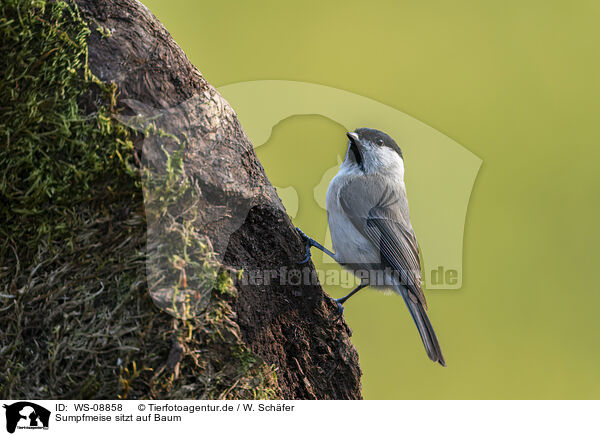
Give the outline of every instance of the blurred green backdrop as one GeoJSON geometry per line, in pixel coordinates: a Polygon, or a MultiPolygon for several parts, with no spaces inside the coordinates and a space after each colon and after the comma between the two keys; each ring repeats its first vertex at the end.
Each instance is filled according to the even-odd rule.
{"type": "MultiPolygon", "coordinates": [[[[600,4],[596,1],[448,1],[328,2],[243,2],[163,0],[143,0],[146,5],[159,17],[192,61],[215,87],[242,81],[268,79],[307,81],[344,89],[385,103],[421,120],[457,141],[484,160],[469,205],[464,237],[463,286],[460,290],[427,291],[432,320],[441,342],[448,365],[445,370],[429,362],[401,299],[366,290],[347,302],[345,316],[353,331],[363,370],[363,393],[366,399],[501,399],[600,398],[600,294],[597,249],[600,239],[598,199],[600,195],[600,130],[597,120],[600,111],[600,4]]],[[[346,148],[343,127],[316,115],[289,118],[276,126],[268,143],[256,149],[270,179],[276,186],[296,186],[300,205],[294,222],[319,240],[324,237],[326,214],[313,200],[313,188],[346,148]]],[[[336,298],[346,290],[328,286],[327,291],[336,298]]]]}

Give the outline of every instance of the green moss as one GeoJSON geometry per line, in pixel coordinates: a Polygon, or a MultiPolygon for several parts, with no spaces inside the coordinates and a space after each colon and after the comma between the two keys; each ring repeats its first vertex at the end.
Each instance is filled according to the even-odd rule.
{"type": "Polygon", "coordinates": [[[112,34],[111,30],[107,28],[102,26],[98,26],[96,29],[100,35],[105,38],[108,38],[112,36],[112,34]]]}
{"type": "Polygon", "coordinates": [[[91,31],[72,3],[19,0],[4,0],[0,5],[0,140],[0,316],[0,398],[274,398],[278,391],[275,372],[248,350],[234,321],[230,304],[237,296],[228,272],[218,270],[209,242],[196,230],[193,208],[199,193],[184,171],[183,152],[188,142],[148,125],[142,135],[162,140],[166,163],[163,169],[136,167],[135,146],[142,138],[138,132],[119,121],[116,106],[117,85],[100,82],[87,68],[87,40],[91,31]],[[167,295],[185,295],[184,304],[172,305],[171,315],[155,307],[147,286],[159,282],[171,292],[167,295]],[[148,234],[159,228],[156,247],[146,244],[148,234]],[[181,350],[174,362],[169,359],[171,349],[181,350]],[[199,300],[192,290],[204,290],[199,300]]]}

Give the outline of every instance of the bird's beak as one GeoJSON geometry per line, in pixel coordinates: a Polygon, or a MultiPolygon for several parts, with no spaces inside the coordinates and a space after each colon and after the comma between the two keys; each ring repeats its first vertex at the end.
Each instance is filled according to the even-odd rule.
{"type": "Polygon", "coordinates": [[[357,144],[358,146],[359,140],[358,134],[357,134],[354,132],[347,132],[346,134],[347,136],[352,142],[357,144]]]}
{"type": "Polygon", "coordinates": [[[349,148],[349,152],[351,151],[354,157],[354,159],[359,166],[362,166],[363,162],[363,157],[360,148],[360,140],[358,134],[354,132],[347,132],[346,134],[350,141],[349,148]]]}

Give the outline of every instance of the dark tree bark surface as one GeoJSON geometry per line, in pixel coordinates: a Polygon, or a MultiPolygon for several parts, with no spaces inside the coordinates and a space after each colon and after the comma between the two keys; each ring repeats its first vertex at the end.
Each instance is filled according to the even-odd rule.
{"type": "MultiPolygon", "coordinates": [[[[92,30],[99,26],[111,32],[109,38],[94,30],[89,40],[89,64],[91,71],[103,81],[117,83],[119,91],[117,103],[127,114],[132,114],[132,106],[142,106],[164,111],[184,106],[186,119],[172,121],[172,125],[185,131],[189,137],[189,146],[184,158],[186,167],[205,194],[198,220],[217,252],[224,254],[224,265],[249,272],[257,270],[301,270],[315,271],[312,263],[300,267],[296,264],[304,255],[303,245],[254,152],[252,145],[241,127],[233,110],[191,63],[160,22],[139,2],[132,0],[75,0],[92,30]]],[[[245,284],[241,280],[236,285],[239,295],[234,307],[243,339],[254,353],[277,368],[277,377],[282,396],[287,399],[361,399],[358,355],[350,340],[351,332],[343,320],[336,322],[337,307],[318,285],[294,285],[282,283],[276,278],[268,284],[245,284]]]]}

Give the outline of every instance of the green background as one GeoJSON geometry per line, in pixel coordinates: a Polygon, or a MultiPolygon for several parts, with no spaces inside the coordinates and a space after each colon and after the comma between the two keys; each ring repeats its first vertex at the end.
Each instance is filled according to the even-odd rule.
{"type": "MultiPolygon", "coordinates": [[[[379,101],[415,117],[457,141],[484,160],[472,193],[465,227],[462,289],[426,292],[432,318],[449,366],[443,369],[429,362],[401,299],[366,290],[346,303],[345,317],[355,333],[352,339],[360,354],[365,399],[493,399],[599,398],[600,394],[600,304],[598,254],[600,235],[598,199],[600,192],[598,115],[600,111],[600,4],[596,1],[482,1],[306,2],[143,1],[159,17],[196,66],[214,87],[247,80],[278,79],[312,82],[344,89],[379,101]]],[[[295,187],[299,195],[299,210],[294,222],[317,239],[323,239],[326,214],[313,200],[313,188],[347,146],[342,127],[320,116],[297,116],[277,124],[269,141],[256,150],[274,185],[295,187]]],[[[326,290],[336,298],[344,294],[345,289],[330,287],[326,290]]]]}

